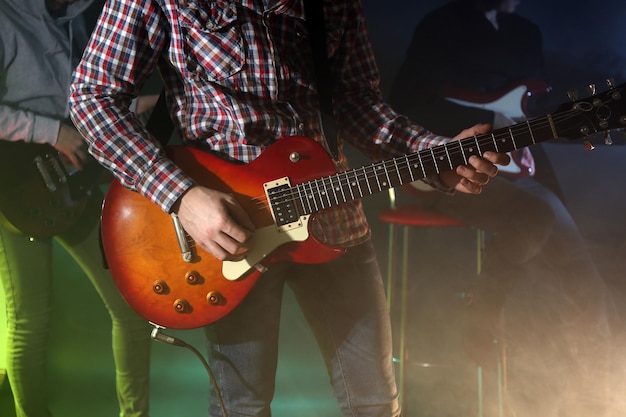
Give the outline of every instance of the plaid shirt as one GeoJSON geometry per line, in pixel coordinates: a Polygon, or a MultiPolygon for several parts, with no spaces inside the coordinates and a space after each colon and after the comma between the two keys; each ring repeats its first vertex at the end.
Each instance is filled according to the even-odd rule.
{"type": "MultiPolygon", "coordinates": [[[[200,141],[229,158],[244,162],[250,162],[279,138],[291,135],[305,135],[325,145],[321,131],[312,61],[302,2],[298,0],[259,1],[247,0],[108,0],[82,61],[74,75],[70,97],[73,121],[90,143],[90,152],[128,188],[139,192],[169,213],[174,202],[194,183],[170,160],[129,109],[130,100],[137,95],[156,65],[159,69],[168,93],[170,110],[178,133],[185,142],[200,141]]],[[[376,161],[439,144],[448,140],[434,135],[395,112],[382,101],[377,70],[359,1],[324,0],[328,49],[333,63],[335,115],[339,131],[339,146],[346,140],[376,161]]],[[[314,233],[326,243],[352,245],[366,238],[370,233],[359,201],[343,204],[318,214],[314,233]]],[[[343,153],[335,164],[339,172],[349,168],[343,153]]]]}

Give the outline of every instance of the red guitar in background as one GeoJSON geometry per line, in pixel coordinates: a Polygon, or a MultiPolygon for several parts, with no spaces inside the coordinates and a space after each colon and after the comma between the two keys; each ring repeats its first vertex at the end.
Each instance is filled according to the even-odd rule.
{"type": "MultiPolygon", "coordinates": [[[[515,84],[503,91],[491,94],[480,93],[476,93],[464,90],[450,88],[444,93],[447,100],[465,106],[485,109],[500,113],[518,123],[528,119],[530,115],[528,107],[531,97],[550,92],[551,90],[550,86],[543,81],[531,79],[526,79],[515,84]]],[[[509,154],[511,161],[509,165],[499,167],[499,172],[504,175],[514,178],[521,178],[529,175],[528,171],[521,159],[521,152],[513,152],[509,154]]]]}

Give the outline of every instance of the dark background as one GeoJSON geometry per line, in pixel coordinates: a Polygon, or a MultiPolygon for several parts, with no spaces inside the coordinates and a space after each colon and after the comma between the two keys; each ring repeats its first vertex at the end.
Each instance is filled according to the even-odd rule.
{"type": "MultiPolygon", "coordinates": [[[[56,306],[50,354],[51,362],[51,407],[54,415],[73,417],[116,415],[113,366],[110,350],[110,322],[100,300],[82,273],[62,251],[56,253],[56,306]]],[[[594,152],[585,152],[580,145],[550,144],[547,149],[564,191],[567,204],[579,225],[610,288],[617,308],[614,320],[616,354],[615,359],[616,376],[611,387],[616,404],[621,397],[623,368],[620,348],[624,341],[622,328],[626,262],[625,221],[626,195],[626,148],[621,134],[615,134],[616,146],[603,146],[601,140],[594,152]]],[[[539,25],[544,35],[548,75],[553,91],[550,101],[556,105],[567,100],[566,91],[576,87],[584,97],[587,83],[597,83],[601,92],[606,77],[614,77],[618,83],[626,82],[626,4],[621,0],[524,0],[517,11],[539,25]]],[[[282,327],[282,345],[274,412],[276,417],[339,417],[315,343],[291,296],[287,292],[282,327]]],[[[206,409],[208,378],[197,358],[188,351],[156,343],[153,347],[152,390],[152,417],[204,416],[206,409]]],[[[416,22],[427,11],[441,4],[444,0],[362,0],[381,73],[382,90],[386,93],[401,61],[416,22]]],[[[455,266],[467,275],[475,268],[468,260],[474,249],[471,233],[458,231],[430,241],[415,241],[410,249],[421,264],[413,265],[416,279],[448,279],[447,274],[437,272],[437,262],[455,266]],[[458,251],[458,256],[437,258],[446,248],[458,251]]],[[[365,201],[384,273],[387,254],[387,227],[377,221],[378,213],[387,206],[386,195],[379,195],[365,201]]],[[[203,352],[202,333],[195,331],[174,332],[203,352]]],[[[6,386],[0,394],[0,416],[12,416],[6,386]]],[[[447,390],[450,380],[472,387],[473,379],[455,374],[442,386],[447,390]]],[[[356,154],[351,154],[352,166],[369,162],[356,154]]],[[[455,324],[441,320],[438,326],[447,327],[455,324]]],[[[446,415],[444,405],[437,416],[446,415]]]]}
{"type": "MultiPolygon", "coordinates": [[[[626,39],[626,29],[624,22],[626,15],[626,3],[615,0],[596,1],[592,0],[522,0],[517,9],[518,14],[525,16],[537,24],[543,33],[548,73],[551,83],[557,93],[575,87],[583,89],[589,82],[600,83],[607,77],[611,76],[622,82],[626,77],[626,49],[623,44],[626,39]]],[[[383,91],[387,89],[398,66],[402,59],[414,27],[419,18],[428,11],[447,2],[443,0],[407,1],[403,0],[362,0],[382,77],[383,91]]]]}
{"type": "MultiPolygon", "coordinates": [[[[535,22],[543,32],[547,77],[552,89],[544,103],[547,112],[554,111],[559,105],[568,101],[567,90],[575,89],[581,98],[588,96],[588,84],[596,84],[598,92],[606,90],[606,79],[613,78],[618,85],[626,82],[626,3],[618,0],[593,1],[589,0],[522,0],[517,12],[535,22]]],[[[613,131],[614,146],[604,146],[602,138],[593,138],[596,149],[591,152],[584,151],[580,141],[564,144],[549,143],[546,148],[565,194],[566,202],[593,250],[597,251],[597,261],[600,268],[606,270],[606,278],[617,291],[622,291],[622,261],[624,257],[626,224],[624,218],[626,182],[624,135],[623,131],[613,131]]],[[[442,0],[407,1],[399,0],[362,0],[381,75],[381,89],[386,94],[402,61],[416,23],[426,12],[446,2],[442,0]]]]}

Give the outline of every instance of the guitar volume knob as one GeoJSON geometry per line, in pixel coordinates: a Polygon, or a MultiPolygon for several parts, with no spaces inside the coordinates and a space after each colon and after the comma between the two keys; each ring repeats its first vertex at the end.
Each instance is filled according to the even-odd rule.
{"type": "Polygon", "coordinates": [[[159,294],[166,294],[168,291],[168,287],[165,281],[161,280],[156,280],[153,284],[152,288],[154,293],[159,294]]]}
{"type": "Polygon", "coordinates": [[[199,283],[200,282],[200,278],[198,273],[195,271],[190,271],[186,273],[185,278],[186,282],[191,285],[194,285],[199,283]]]}
{"type": "Polygon", "coordinates": [[[215,305],[213,306],[221,305],[225,304],[225,300],[223,296],[220,292],[216,291],[209,291],[206,297],[207,301],[210,305],[215,305]]]}
{"type": "Polygon", "coordinates": [[[185,299],[179,298],[174,301],[173,306],[175,311],[179,313],[187,313],[191,311],[191,308],[189,302],[185,299]]]}

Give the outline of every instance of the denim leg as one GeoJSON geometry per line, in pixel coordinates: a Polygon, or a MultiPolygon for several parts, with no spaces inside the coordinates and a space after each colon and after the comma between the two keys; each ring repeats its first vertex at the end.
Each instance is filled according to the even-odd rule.
{"type": "Polygon", "coordinates": [[[150,351],[151,344],[149,323],[132,310],[122,297],[114,283],[111,274],[103,266],[103,258],[100,248],[99,225],[93,221],[89,228],[80,232],[82,239],[78,240],[73,238],[65,239],[60,238],[59,242],[64,248],[80,266],[92,283],[104,303],[112,322],[112,349],[115,365],[116,389],[120,410],[120,417],[147,417],[149,413],[150,351]]]}
{"type": "MultiPolygon", "coordinates": [[[[274,394],[277,363],[279,322],[285,281],[289,283],[316,337],[325,360],[336,397],[344,415],[356,417],[394,417],[399,415],[399,406],[392,361],[391,333],[383,286],[372,244],[368,243],[352,249],[345,255],[336,261],[320,265],[276,265],[262,277],[242,303],[228,316],[207,328],[210,362],[230,417],[246,416],[267,417],[271,415],[270,405],[274,394]]],[[[213,417],[221,417],[221,412],[213,391],[209,413],[213,417]]]]}
{"type": "Polygon", "coordinates": [[[367,243],[348,250],[344,256],[333,262],[308,268],[299,266],[294,268],[298,273],[290,275],[289,283],[316,337],[325,361],[336,397],[342,412],[345,416],[360,417],[387,417],[398,416],[400,411],[392,359],[391,329],[383,284],[372,243],[367,243]]]}
{"type": "Polygon", "coordinates": [[[17,417],[38,416],[44,417],[50,416],[47,400],[47,348],[49,336],[49,321],[51,305],[51,264],[52,244],[50,239],[30,241],[27,237],[13,233],[0,226],[0,277],[6,297],[7,328],[6,355],[7,372],[14,398],[17,417]]]}
{"type": "MultiPolygon", "coordinates": [[[[249,416],[260,417],[267,417],[271,415],[270,405],[274,394],[277,365],[279,323],[284,282],[282,273],[285,269],[285,265],[276,265],[262,276],[244,300],[230,314],[204,329],[207,336],[209,363],[215,377],[229,417],[249,416]]],[[[209,412],[212,417],[223,417],[215,392],[211,386],[209,412]]]]}

